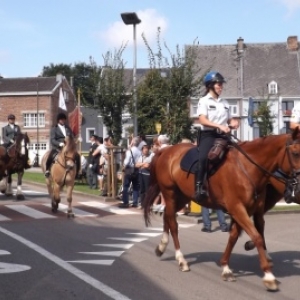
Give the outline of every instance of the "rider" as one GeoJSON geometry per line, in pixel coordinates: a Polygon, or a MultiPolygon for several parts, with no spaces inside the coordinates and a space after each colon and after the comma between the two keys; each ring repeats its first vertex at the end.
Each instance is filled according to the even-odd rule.
{"type": "MultiPolygon", "coordinates": [[[[8,120],[8,124],[2,128],[2,132],[3,146],[7,149],[15,143],[15,139],[17,135],[21,133],[21,131],[20,126],[16,125],[15,122],[16,117],[12,114],[9,114],[7,118],[8,120]]],[[[27,169],[31,167],[28,162],[28,151],[26,148],[26,156],[25,169],[27,169]]]]}
{"type": "Polygon", "coordinates": [[[220,98],[224,83],[226,82],[223,76],[219,72],[211,71],[205,75],[204,82],[206,89],[205,97],[199,99],[197,113],[199,116],[199,122],[201,125],[201,135],[199,141],[200,145],[199,158],[199,167],[198,172],[196,175],[196,192],[195,196],[196,200],[201,202],[209,196],[204,186],[205,182],[206,168],[208,153],[212,147],[216,138],[223,137],[217,131],[217,130],[223,133],[230,133],[230,127],[236,129],[239,127],[239,122],[237,118],[232,118],[230,112],[227,100],[220,98]]]}
{"type": "MultiPolygon", "coordinates": [[[[66,123],[67,118],[65,114],[60,112],[57,116],[57,125],[56,125],[51,129],[50,142],[52,146],[52,148],[50,152],[46,162],[46,166],[45,177],[49,178],[50,172],[50,168],[53,161],[55,157],[62,148],[64,145],[64,141],[66,136],[72,136],[73,138],[73,133],[71,129],[66,123]]],[[[77,169],[77,173],[79,172],[80,168],[80,158],[78,154],[76,158],[75,157],[77,169]]]]}

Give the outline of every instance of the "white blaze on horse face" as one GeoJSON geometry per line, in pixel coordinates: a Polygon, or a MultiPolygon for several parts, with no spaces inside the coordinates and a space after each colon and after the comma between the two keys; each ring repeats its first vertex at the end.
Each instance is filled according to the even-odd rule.
{"type": "Polygon", "coordinates": [[[25,149],[26,145],[25,144],[24,138],[21,143],[21,154],[24,155],[26,154],[25,149]]]}

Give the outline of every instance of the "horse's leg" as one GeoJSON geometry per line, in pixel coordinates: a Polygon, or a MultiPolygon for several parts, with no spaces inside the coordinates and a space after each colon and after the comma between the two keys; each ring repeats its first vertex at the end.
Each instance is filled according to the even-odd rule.
{"type": "Polygon", "coordinates": [[[12,177],[10,171],[7,176],[7,182],[5,194],[7,196],[11,196],[13,195],[12,188],[12,177]]]}
{"type": "Polygon", "coordinates": [[[221,275],[224,281],[234,281],[236,280],[231,269],[229,267],[229,260],[233,249],[238,239],[241,229],[239,225],[232,219],[230,228],[231,226],[228,242],[225,250],[220,260],[220,264],[221,264],[223,270],[221,275]]]}
{"type": "MultiPolygon", "coordinates": [[[[257,249],[259,257],[260,262],[260,266],[264,273],[263,282],[267,289],[272,291],[278,290],[278,287],[276,279],[271,270],[271,267],[268,261],[264,247],[264,240],[255,227],[247,213],[246,209],[236,206],[236,208],[233,212],[232,216],[235,220],[241,227],[249,236],[254,243],[257,249]]],[[[255,200],[259,202],[259,199],[255,200]]]]}
{"type": "Polygon", "coordinates": [[[53,190],[51,200],[52,198],[52,212],[57,212],[58,206],[60,202],[60,187],[55,181],[53,184],[53,190]]]}
{"type": "Polygon", "coordinates": [[[22,191],[22,178],[24,174],[24,170],[18,172],[17,185],[17,189],[16,196],[17,200],[24,200],[25,198],[22,191]]]}
{"type": "Polygon", "coordinates": [[[189,271],[190,271],[190,269],[187,262],[184,257],[180,249],[180,245],[178,235],[178,225],[176,217],[176,214],[177,202],[184,201],[185,197],[182,195],[176,195],[176,192],[172,191],[168,191],[168,193],[164,194],[163,192],[163,195],[165,200],[164,223],[169,225],[170,232],[172,236],[175,250],[175,257],[178,262],[179,266],[179,269],[184,272],[189,271]]]}
{"type": "Polygon", "coordinates": [[[155,250],[155,252],[158,257],[162,256],[166,249],[169,242],[169,225],[164,220],[163,231],[163,232],[161,240],[159,244],[155,250]]]}
{"type": "Polygon", "coordinates": [[[66,186],[66,190],[68,206],[67,214],[68,218],[70,217],[74,217],[74,214],[72,208],[72,197],[73,185],[68,185],[66,186]]]}
{"type": "Polygon", "coordinates": [[[7,176],[5,176],[0,182],[0,192],[4,194],[5,194],[6,190],[7,182],[7,176]]]}

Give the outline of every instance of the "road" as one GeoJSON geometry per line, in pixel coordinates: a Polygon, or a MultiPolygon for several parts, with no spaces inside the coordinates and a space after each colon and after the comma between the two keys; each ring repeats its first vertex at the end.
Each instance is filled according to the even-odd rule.
{"type": "MultiPolygon", "coordinates": [[[[49,199],[44,187],[24,185],[26,200],[18,201],[0,196],[0,300],[39,299],[122,299],[143,300],[162,299],[167,300],[196,299],[217,300],[224,299],[267,299],[278,300],[299,299],[300,289],[300,239],[299,214],[279,214],[266,216],[266,234],[268,246],[274,262],[274,274],[280,282],[280,291],[273,293],[267,292],[262,284],[262,276],[256,252],[245,252],[243,246],[247,238],[245,234],[241,236],[234,250],[230,265],[237,277],[237,282],[224,282],[221,278],[221,270],[218,263],[227,241],[228,235],[218,230],[209,234],[200,231],[202,225],[180,221],[180,233],[181,249],[191,267],[191,272],[181,273],[174,259],[174,249],[171,241],[163,258],[157,258],[153,252],[160,240],[162,231],[162,220],[160,216],[152,216],[152,227],[146,228],[144,224],[141,211],[137,209],[119,210],[114,203],[105,203],[89,196],[74,195],[75,219],[68,219],[63,211],[53,216],[49,207],[49,199]]],[[[64,196],[61,203],[65,203],[64,196]]]]}

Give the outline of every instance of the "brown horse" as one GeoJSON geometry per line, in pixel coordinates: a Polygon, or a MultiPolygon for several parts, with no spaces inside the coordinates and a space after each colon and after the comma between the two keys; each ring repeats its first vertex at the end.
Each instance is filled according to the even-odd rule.
{"type": "MultiPolygon", "coordinates": [[[[68,205],[67,216],[70,217],[74,217],[74,214],[72,210],[72,194],[74,186],[76,173],[76,163],[75,161],[77,153],[76,144],[73,137],[66,136],[65,140],[65,144],[61,151],[57,155],[53,165],[51,166],[49,178],[46,178],[46,182],[48,190],[51,200],[52,212],[56,213],[61,199],[60,197],[60,193],[64,186],[66,188],[66,193],[68,205]]],[[[46,169],[46,162],[50,151],[47,151],[43,156],[41,164],[44,173],[46,169]]]]}
{"type": "MultiPolygon", "coordinates": [[[[270,180],[270,184],[267,185],[265,201],[264,214],[270,210],[284,197],[285,191],[287,187],[283,182],[279,181],[276,179],[271,177],[270,180]]],[[[263,238],[264,239],[264,221],[263,217],[258,214],[254,214],[253,216],[253,220],[256,228],[263,238]]],[[[255,247],[254,243],[251,241],[247,241],[245,244],[245,250],[248,251],[254,249],[255,247]]],[[[295,197],[287,199],[288,203],[294,202],[292,203],[300,204],[300,199],[299,195],[295,195],[295,197]]],[[[266,245],[264,240],[264,248],[267,251],[266,245]]],[[[268,256],[269,261],[272,262],[272,260],[270,256],[268,256]]],[[[289,178],[284,174],[281,175],[287,178],[289,178]]]]}
{"type": "MultiPolygon", "coordinates": [[[[222,208],[230,214],[234,223],[230,232],[228,243],[220,262],[223,269],[222,274],[223,280],[234,281],[234,275],[228,264],[234,246],[242,229],[248,234],[258,251],[260,266],[264,273],[263,282],[269,290],[278,290],[276,278],[272,273],[264,247],[264,239],[255,227],[250,216],[257,215],[264,217],[266,187],[272,172],[280,168],[284,172],[289,175],[297,182],[295,191],[298,196],[300,189],[299,179],[300,161],[300,145],[299,132],[297,128],[292,135],[275,135],[257,139],[250,142],[244,142],[240,147],[242,152],[234,148],[230,149],[225,162],[219,167],[218,171],[209,178],[209,191],[210,197],[201,204],[211,208],[222,208]]],[[[164,232],[161,241],[156,250],[156,254],[160,256],[165,252],[169,239],[169,232],[171,233],[176,251],[175,256],[182,271],[189,271],[189,267],[181,251],[178,236],[178,225],[176,219],[176,212],[184,207],[194,196],[194,176],[190,176],[180,168],[180,162],[192,145],[184,144],[179,144],[164,149],[157,153],[152,162],[150,184],[145,200],[144,215],[146,225],[150,225],[150,218],[151,206],[158,193],[162,192],[166,202],[166,206],[163,218],[164,222],[164,232]]]]}
{"type": "Polygon", "coordinates": [[[27,133],[20,133],[16,136],[14,145],[9,147],[8,152],[3,145],[1,146],[0,153],[3,153],[4,150],[6,155],[2,156],[4,164],[3,168],[5,171],[6,175],[0,182],[0,191],[7,196],[13,196],[12,185],[12,174],[17,173],[17,189],[16,196],[17,200],[21,200],[25,199],[22,190],[22,180],[24,173],[25,168],[28,164],[28,145],[30,141],[27,133]]]}

